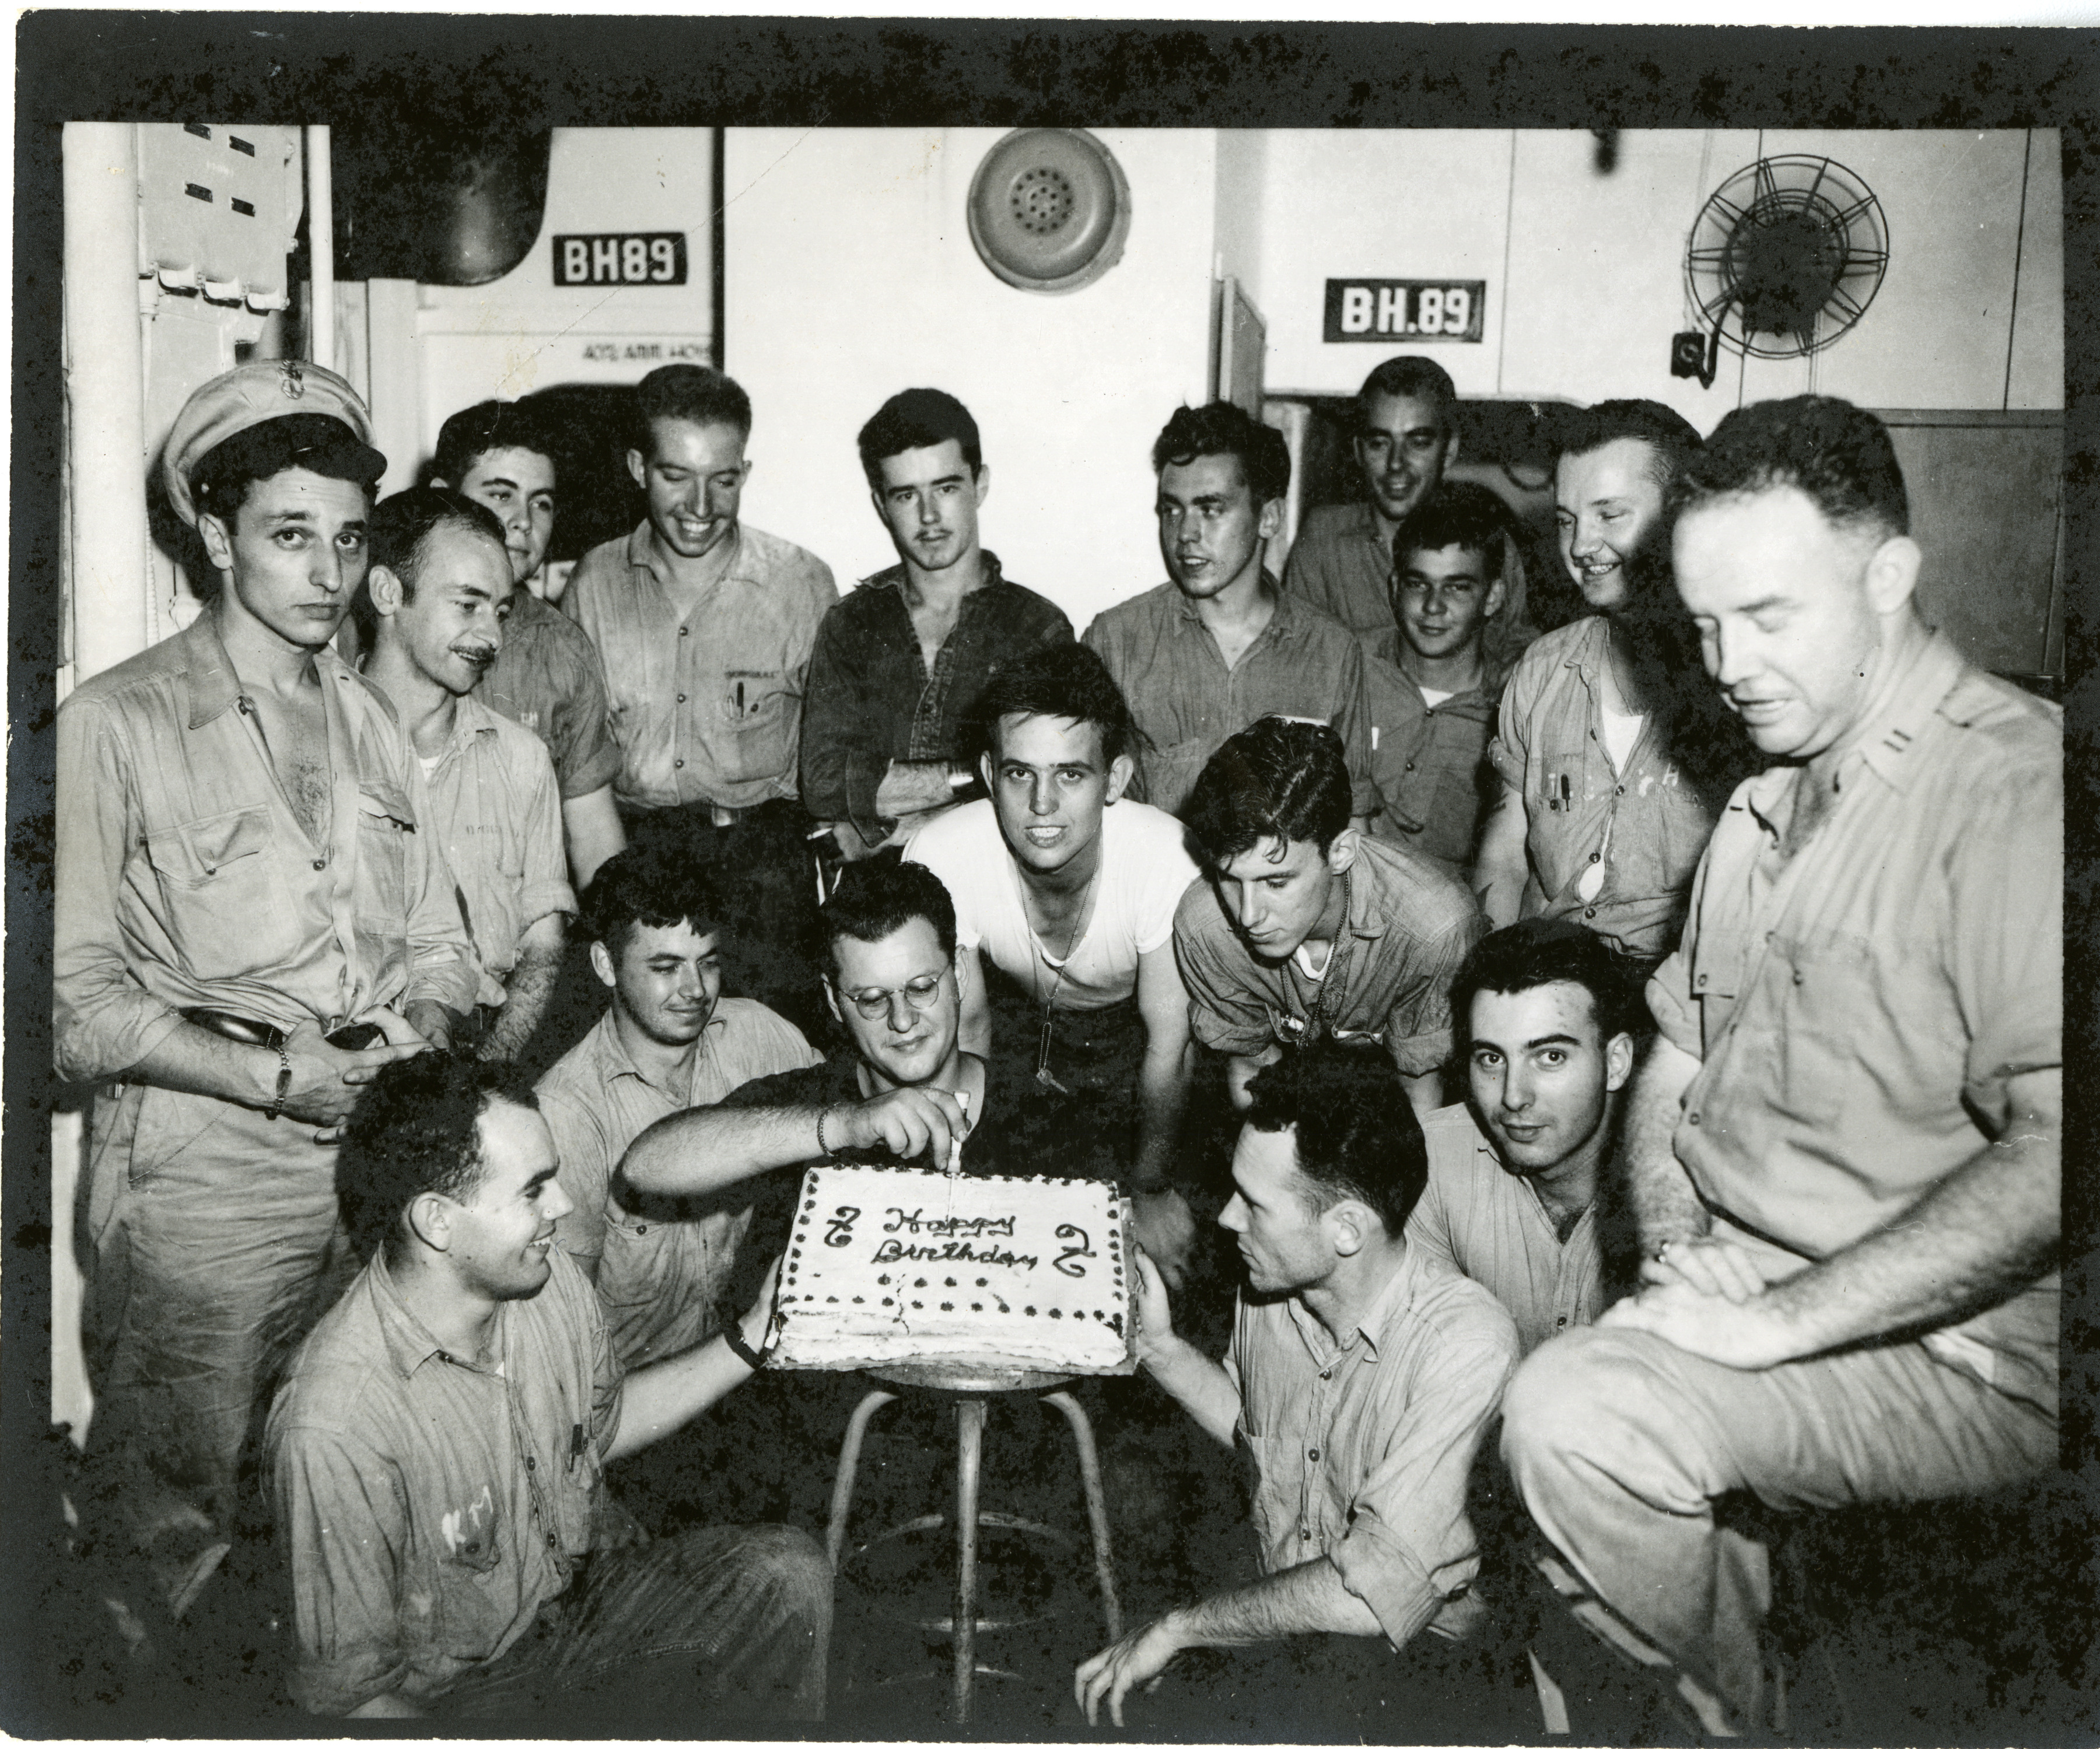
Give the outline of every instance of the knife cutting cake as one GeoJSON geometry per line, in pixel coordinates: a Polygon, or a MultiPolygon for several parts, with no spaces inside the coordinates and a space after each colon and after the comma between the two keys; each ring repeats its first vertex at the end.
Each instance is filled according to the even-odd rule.
{"type": "Polygon", "coordinates": [[[781,1327],[774,1361],[791,1367],[835,1370],[918,1359],[988,1359],[1067,1373],[1129,1371],[1132,1364],[1122,1203],[1114,1184],[1066,1178],[957,1176],[908,1169],[827,1165],[810,1168],[803,1182],[776,1301],[781,1327]]]}

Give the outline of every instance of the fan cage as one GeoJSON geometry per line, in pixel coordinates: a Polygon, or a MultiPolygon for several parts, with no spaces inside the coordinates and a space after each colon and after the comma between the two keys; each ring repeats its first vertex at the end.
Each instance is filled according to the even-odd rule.
{"type": "Polygon", "coordinates": [[[1831,158],[1807,155],[1785,155],[1758,160],[1732,175],[1710,197],[1694,222],[1685,256],[1687,293],[1701,321],[1732,353],[1766,360],[1800,358],[1826,347],[1863,318],[1882,284],[1889,258],[1887,222],[1880,200],[1856,174],[1831,158]]]}

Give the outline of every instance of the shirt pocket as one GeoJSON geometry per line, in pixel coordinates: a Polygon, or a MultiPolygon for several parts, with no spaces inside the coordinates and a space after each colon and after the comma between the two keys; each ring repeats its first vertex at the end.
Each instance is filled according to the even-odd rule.
{"type": "Polygon", "coordinates": [[[360,932],[378,945],[382,962],[407,958],[410,891],[410,839],[417,830],[412,811],[404,792],[390,785],[374,781],[361,786],[358,800],[357,874],[355,888],[360,932]]]}
{"type": "MultiPolygon", "coordinates": [[[[1811,931],[1797,936],[1774,935],[1762,982],[1771,994],[1770,1037],[1778,1108],[1805,1125],[1827,1125],[1846,1107],[1871,1095],[1861,1084],[1857,1041],[1881,1033],[1887,1024],[1886,1014],[1877,1016],[1879,1001],[1873,950],[1864,940],[1830,931],[1811,931]]],[[[1767,1020],[1761,1002],[1758,1021],[1767,1020]]]]}
{"type": "Polygon", "coordinates": [[[1546,757],[1539,762],[1541,781],[1538,791],[1527,798],[1527,846],[1541,890],[1549,901],[1558,899],[1582,871],[1591,848],[1588,835],[1577,831],[1576,823],[1585,806],[1585,759],[1580,751],[1546,757]]]}
{"type": "Polygon", "coordinates": [[[727,676],[714,711],[719,730],[717,760],[723,780],[730,782],[757,782],[779,778],[789,770],[799,716],[794,699],[779,676],[746,674],[727,676]]]}
{"type": "Polygon", "coordinates": [[[279,885],[274,849],[276,834],[267,805],[257,805],[192,822],[148,838],[146,847],[164,901],[163,922],[188,969],[201,980],[227,979],[275,969],[293,955],[294,919],[279,885]]]}

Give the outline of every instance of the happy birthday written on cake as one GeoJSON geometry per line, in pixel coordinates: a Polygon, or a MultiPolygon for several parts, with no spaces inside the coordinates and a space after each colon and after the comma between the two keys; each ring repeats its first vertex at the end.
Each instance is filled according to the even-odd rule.
{"type": "MultiPolygon", "coordinates": [[[[877,1264],[905,1262],[964,1262],[1031,1271],[1039,1267],[1040,1254],[1017,1253],[995,1242],[1014,1240],[1017,1216],[929,1216],[922,1207],[908,1210],[890,1206],[879,1231],[889,1236],[880,1238],[870,1261],[877,1264]]],[[[1087,1231],[1065,1222],[1056,1227],[1054,1237],[1061,1249],[1050,1265],[1058,1273],[1077,1280],[1088,1272],[1082,1259],[1096,1257],[1087,1231]]],[[[827,1218],[823,1244],[836,1249],[852,1246],[861,1209],[841,1204],[827,1218]]]]}

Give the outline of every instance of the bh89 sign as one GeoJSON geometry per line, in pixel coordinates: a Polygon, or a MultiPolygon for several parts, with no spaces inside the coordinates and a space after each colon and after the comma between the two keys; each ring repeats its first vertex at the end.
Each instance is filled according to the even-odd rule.
{"type": "Polygon", "coordinates": [[[1327,280],[1323,340],[1389,344],[1396,341],[1479,342],[1482,337],[1485,286],[1484,280],[1327,280]]]}

